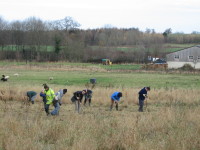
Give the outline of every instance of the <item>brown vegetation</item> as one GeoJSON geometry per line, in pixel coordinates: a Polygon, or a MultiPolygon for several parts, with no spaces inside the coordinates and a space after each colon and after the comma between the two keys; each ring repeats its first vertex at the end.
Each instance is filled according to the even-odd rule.
{"type": "MultiPolygon", "coordinates": [[[[64,104],[61,106],[60,115],[56,117],[45,115],[41,98],[38,96],[35,104],[29,106],[22,103],[25,99],[23,97],[27,88],[19,86],[17,87],[1,87],[0,114],[1,120],[0,125],[1,129],[0,133],[1,149],[13,149],[17,150],[38,149],[58,149],[62,150],[73,149],[123,149],[148,150],[152,149],[157,150],[170,150],[168,149],[185,150],[192,149],[196,150],[200,148],[200,130],[199,109],[200,103],[199,99],[200,95],[198,90],[182,89],[160,89],[158,90],[152,89],[150,93],[147,106],[145,106],[145,113],[138,113],[137,98],[137,93],[139,89],[133,89],[125,88],[121,89],[105,88],[95,88],[91,107],[87,106],[82,108],[81,114],[74,113],[74,106],[70,100],[73,91],[85,88],[83,87],[70,87],[68,92],[63,99],[64,104]],[[124,95],[119,105],[119,111],[109,111],[110,100],[110,96],[113,91],[122,91],[124,95]]],[[[33,90],[40,91],[40,87],[32,87],[33,90]]],[[[55,92],[59,88],[54,86],[55,92]]]]}
{"type": "Polygon", "coordinates": [[[148,70],[167,70],[168,68],[168,64],[156,64],[150,63],[152,64],[147,64],[143,65],[143,67],[141,68],[148,70]]]}

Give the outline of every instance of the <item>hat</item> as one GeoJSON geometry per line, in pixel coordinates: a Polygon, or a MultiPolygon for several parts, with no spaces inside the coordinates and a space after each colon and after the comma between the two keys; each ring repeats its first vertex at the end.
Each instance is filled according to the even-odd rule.
{"type": "Polygon", "coordinates": [[[150,92],[150,87],[146,87],[148,91],[149,90],[150,92]]]}
{"type": "Polygon", "coordinates": [[[44,89],[49,88],[47,85],[48,84],[43,84],[44,88],[44,89]]]}

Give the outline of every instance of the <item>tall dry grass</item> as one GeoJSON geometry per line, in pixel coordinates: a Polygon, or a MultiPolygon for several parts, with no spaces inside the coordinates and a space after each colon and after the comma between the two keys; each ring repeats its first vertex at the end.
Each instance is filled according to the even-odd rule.
{"type": "MultiPolygon", "coordinates": [[[[12,87],[6,86],[0,89],[0,129],[0,138],[1,144],[0,149],[11,150],[50,150],[54,149],[63,150],[96,150],[111,150],[116,149],[121,150],[125,149],[132,150],[186,150],[191,149],[196,150],[200,149],[200,94],[198,90],[194,89],[153,89],[150,91],[147,106],[145,105],[145,112],[139,114],[137,103],[137,94],[140,89],[122,88],[95,88],[91,107],[88,106],[82,107],[82,112],[79,114],[75,113],[74,106],[70,101],[73,92],[84,89],[84,87],[69,87],[68,92],[64,97],[59,116],[54,117],[45,115],[41,98],[37,96],[35,105],[27,105],[22,102],[25,101],[24,94],[29,89],[34,90],[39,93],[42,89],[40,86],[36,87],[27,86],[27,87],[16,86],[12,87]],[[119,105],[119,111],[109,111],[110,99],[110,95],[115,91],[123,91],[123,97],[119,105]]],[[[52,86],[55,91],[58,91],[60,87],[52,86]]]]}

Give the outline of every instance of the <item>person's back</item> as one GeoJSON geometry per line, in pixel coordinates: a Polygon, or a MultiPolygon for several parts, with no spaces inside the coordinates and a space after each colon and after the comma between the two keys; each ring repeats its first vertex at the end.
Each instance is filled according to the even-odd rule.
{"type": "Polygon", "coordinates": [[[28,91],[27,94],[27,96],[31,97],[36,95],[38,94],[34,91],[28,91]]]}
{"type": "Polygon", "coordinates": [[[147,95],[147,91],[145,87],[141,89],[138,94],[139,94],[139,98],[140,100],[144,100],[145,98],[146,93],[147,95]]]}
{"type": "Polygon", "coordinates": [[[118,100],[116,101],[120,101],[120,98],[119,93],[122,93],[120,92],[115,92],[111,95],[111,99],[115,101],[118,100]]]}
{"type": "Polygon", "coordinates": [[[122,93],[120,92],[114,92],[111,96],[111,103],[110,110],[112,110],[114,102],[116,105],[116,110],[118,110],[118,101],[119,103],[121,96],[122,98],[122,93]]]}
{"type": "Polygon", "coordinates": [[[33,102],[31,103],[34,104],[34,101],[36,97],[37,93],[34,91],[27,91],[27,94],[26,92],[28,99],[29,97],[29,101],[33,102]]]}
{"type": "Polygon", "coordinates": [[[56,99],[57,99],[60,105],[62,105],[62,101],[61,101],[63,96],[64,96],[65,93],[67,93],[67,89],[61,89],[54,95],[56,95],[56,99]]]}
{"type": "Polygon", "coordinates": [[[76,100],[80,100],[81,103],[83,96],[82,91],[77,91],[73,93],[76,100]]]}

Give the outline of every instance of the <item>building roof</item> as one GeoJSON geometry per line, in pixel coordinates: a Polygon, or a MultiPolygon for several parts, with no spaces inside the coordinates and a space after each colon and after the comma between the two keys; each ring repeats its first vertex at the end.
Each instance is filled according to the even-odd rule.
{"type": "Polygon", "coordinates": [[[193,48],[198,47],[196,48],[200,48],[200,45],[194,45],[196,46],[192,46],[187,48],[181,49],[177,51],[169,53],[166,55],[176,53],[182,51],[193,48]]]}

